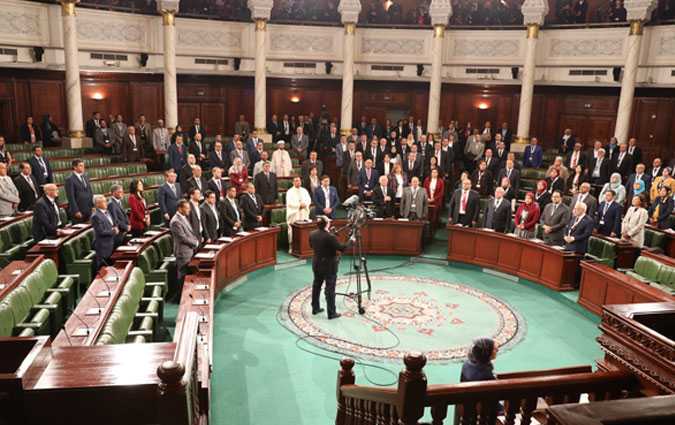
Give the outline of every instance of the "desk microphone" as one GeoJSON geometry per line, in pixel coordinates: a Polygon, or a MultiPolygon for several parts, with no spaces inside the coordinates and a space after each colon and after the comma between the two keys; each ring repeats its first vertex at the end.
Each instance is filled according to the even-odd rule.
{"type": "Polygon", "coordinates": [[[202,303],[198,302],[198,300],[194,298],[192,292],[189,293],[189,297],[192,301],[192,304],[197,306],[202,314],[199,318],[199,322],[202,323],[208,323],[208,315],[204,313],[204,311],[202,308],[202,303]]]}
{"type": "Polygon", "coordinates": [[[97,299],[99,294],[98,294],[93,297],[97,305],[97,310],[96,314],[89,314],[89,311],[86,312],[85,315],[98,315],[102,313],[103,309],[103,308],[97,299]]]}
{"type": "Polygon", "coordinates": [[[84,333],[84,335],[76,335],[79,336],[89,336],[91,332],[91,330],[88,325],[74,310],[70,310],[71,315],[75,317],[80,323],[84,325],[84,326],[85,327],[81,328],[84,333]]]}
{"type": "Polygon", "coordinates": [[[65,323],[63,324],[62,324],[61,328],[68,342],[71,347],[73,346],[72,342],[65,327],[65,323]]]}
{"type": "MultiPolygon", "coordinates": [[[[106,297],[110,297],[112,296],[112,292],[110,287],[107,282],[105,275],[101,277],[101,279],[106,287],[107,289],[107,294],[105,291],[98,294],[96,296],[106,297]]],[[[102,259],[103,263],[109,268],[105,270],[107,271],[105,272],[112,271],[115,273],[115,284],[117,285],[119,282],[119,274],[116,268],[108,263],[105,259],[102,259]]]]}

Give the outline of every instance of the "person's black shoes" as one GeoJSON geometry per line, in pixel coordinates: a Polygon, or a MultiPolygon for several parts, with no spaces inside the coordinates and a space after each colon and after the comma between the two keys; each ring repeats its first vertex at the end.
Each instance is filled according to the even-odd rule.
{"type": "Polygon", "coordinates": [[[328,319],[330,320],[339,318],[340,316],[341,318],[341,314],[340,313],[336,313],[332,315],[328,315],[328,319]]]}
{"type": "Polygon", "coordinates": [[[319,308],[318,310],[313,310],[312,313],[314,315],[321,313],[325,311],[323,308],[319,308]]]}

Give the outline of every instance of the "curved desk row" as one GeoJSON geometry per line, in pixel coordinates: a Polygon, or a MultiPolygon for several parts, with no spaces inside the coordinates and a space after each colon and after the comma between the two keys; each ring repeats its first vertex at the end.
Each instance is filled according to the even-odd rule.
{"type": "MultiPolygon", "coordinates": [[[[364,254],[393,255],[418,256],[422,254],[422,238],[425,222],[390,219],[370,219],[362,229],[362,246],[364,254]]],[[[315,220],[306,222],[296,222],[291,225],[293,234],[292,249],[291,254],[300,258],[313,257],[313,251],[309,244],[309,234],[317,228],[315,220]]],[[[332,222],[332,228],[340,228],[346,224],[348,220],[338,219],[332,222]]],[[[339,238],[342,242],[346,242],[348,232],[340,232],[339,238]]],[[[351,249],[344,252],[348,254],[352,252],[351,249]]]]}
{"type": "Polygon", "coordinates": [[[575,253],[554,248],[543,243],[522,239],[512,236],[482,229],[470,228],[454,225],[448,225],[448,260],[472,264],[497,270],[539,283],[556,291],[567,291],[574,290],[576,286],[576,275],[580,260],[580,256],[575,253]]]}

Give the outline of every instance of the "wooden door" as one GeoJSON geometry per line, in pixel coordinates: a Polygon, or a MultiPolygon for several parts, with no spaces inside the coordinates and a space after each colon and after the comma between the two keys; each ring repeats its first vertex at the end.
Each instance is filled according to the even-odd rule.
{"type": "Polygon", "coordinates": [[[182,127],[183,131],[187,131],[192,124],[195,117],[199,117],[201,112],[199,103],[186,103],[178,102],[178,124],[182,127]]]}
{"type": "Polygon", "coordinates": [[[207,133],[210,136],[214,136],[217,134],[225,134],[226,126],[225,122],[226,112],[224,103],[202,103],[200,109],[200,114],[201,120],[206,127],[207,133]]]}

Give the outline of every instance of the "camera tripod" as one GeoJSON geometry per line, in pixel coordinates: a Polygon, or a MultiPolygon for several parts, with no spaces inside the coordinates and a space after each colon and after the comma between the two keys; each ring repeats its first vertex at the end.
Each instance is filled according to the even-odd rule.
{"type": "Polygon", "coordinates": [[[371,282],[367,266],[367,260],[363,253],[361,231],[360,227],[348,224],[337,230],[336,234],[345,229],[351,227],[350,238],[354,238],[353,249],[349,274],[353,273],[356,277],[356,292],[344,293],[336,293],[336,295],[346,296],[356,302],[358,307],[358,313],[361,315],[365,314],[365,309],[363,306],[363,296],[365,293],[370,301],[371,291],[371,282]],[[366,287],[363,287],[363,277],[365,277],[366,287]]]}

